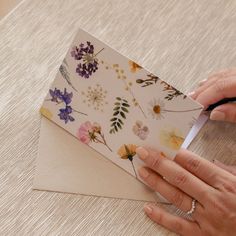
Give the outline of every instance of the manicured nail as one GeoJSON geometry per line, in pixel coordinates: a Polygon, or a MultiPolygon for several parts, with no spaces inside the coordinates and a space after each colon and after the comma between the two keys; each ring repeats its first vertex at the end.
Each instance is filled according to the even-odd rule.
{"type": "Polygon", "coordinates": [[[147,149],[146,151],[143,147],[138,147],[136,150],[137,155],[138,153],[139,158],[143,160],[147,159],[148,155],[147,149]]]}
{"type": "Polygon", "coordinates": [[[205,80],[202,80],[198,83],[199,85],[200,86],[204,84],[207,80],[208,79],[203,79],[205,80]]]}
{"type": "Polygon", "coordinates": [[[220,121],[224,121],[225,119],[225,113],[224,113],[220,111],[219,111],[215,110],[217,111],[212,111],[210,115],[210,119],[213,120],[220,121]]]}
{"type": "Polygon", "coordinates": [[[190,98],[191,97],[195,95],[195,91],[193,91],[187,94],[190,98]]]}
{"type": "Polygon", "coordinates": [[[149,176],[149,172],[144,168],[143,167],[138,170],[139,175],[143,178],[147,178],[149,176]]]}
{"type": "Polygon", "coordinates": [[[144,210],[147,214],[151,214],[153,212],[153,208],[150,204],[146,204],[145,203],[144,210]]]}

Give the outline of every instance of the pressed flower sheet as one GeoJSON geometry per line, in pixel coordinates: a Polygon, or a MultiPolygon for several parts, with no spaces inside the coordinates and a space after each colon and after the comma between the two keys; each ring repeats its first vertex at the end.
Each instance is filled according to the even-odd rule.
{"type": "Polygon", "coordinates": [[[42,114],[72,134],[80,141],[94,149],[136,177],[137,177],[137,169],[142,163],[135,155],[135,148],[140,145],[144,145],[157,148],[161,151],[163,158],[167,156],[174,157],[202,110],[202,106],[163,81],[157,76],[149,72],[134,62],[123,56],[86,32],[80,29],[66,56],[50,89],[41,109],[42,114]]]}

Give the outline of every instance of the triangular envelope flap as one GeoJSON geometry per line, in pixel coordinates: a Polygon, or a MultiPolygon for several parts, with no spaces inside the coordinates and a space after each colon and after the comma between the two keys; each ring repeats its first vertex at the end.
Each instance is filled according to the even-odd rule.
{"type": "Polygon", "coordinates": [[[143,68],[139,65],[118,53],[107,45],[95,38],[83,30],[79,30],[78,34],[75,39],[66,56],[52,85],[41,109],[42,114],[63,128],[76,137],[82,142],[87,144],[101,154],[137,178],[137,169],[141,164],[135,161],[135,147],[147,145],[153,147],[158,148],[163,156],[174,157],[179,149],[194,123],[197,119],[202,110],[202,106],[191,99],[143,68]]]}
{"type": "Polygon", "coordinates": [[[87,146],[81,143],[75,138],[67,132],[45,118],[42,116],[37,164],[34,182],[34,189],[64,192],[118,198],[148,201],[153,201],[157,198],[155,194],[144,185],[129,174],[98,153],[87,146]]]}

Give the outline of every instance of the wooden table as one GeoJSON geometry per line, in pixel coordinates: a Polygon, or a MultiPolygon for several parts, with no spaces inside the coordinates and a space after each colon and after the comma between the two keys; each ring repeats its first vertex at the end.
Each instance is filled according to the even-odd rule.
{"type": "MultiPolygon", "coordinates": [[[[232,0],[222,1],[186,0],[118,0],[114,1],[102,0],[24,0],[17,9],[0,22],[0,181],[0,235],[112,235],[173,235],[166,230],[156,225],[147,219],[142,211],[142,202],[38,191],[32,191],[32,184],[34,173],[40,125],[40,116],[38,112],[40,106],[63,58],[78,28],[81,27],[153,72],[183,91],[187,92],[194,88],[200,80],[205,79],[210,72],[236,65],[236,1],[232,0]]],[[[216,158],[228,164],[236,164],[236,125],[209,121],[189,148],[209,160],[216,158]]]]}

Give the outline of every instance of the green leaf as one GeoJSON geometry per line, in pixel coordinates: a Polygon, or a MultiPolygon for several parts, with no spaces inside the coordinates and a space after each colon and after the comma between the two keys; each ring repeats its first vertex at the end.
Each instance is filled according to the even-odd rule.
{"type": "Polygon", "coordinates": [[[117,111],[113,113],[113,116],[117,116],[119,113],[119,111],[117,111]]]}
{"type": "Polygon", "coordinates": [[[127,103],[122,103],[122,106],[129,107],[131,106],[127,103]]]}
{"type": "Polygon", "coordinates": [[[123,100],[119,97],[117,97],[115,98],[119,101],[123,100]]]}
{"type": "Polygon", "coordinates": [[[118,130],[117,126],[114,126],[114,127],[116,131],[117,133],[118,131],[118,130]]]}
{"type": "Polygon", "coordinates": [[[123,125],[124,124],[122,120],[118,118],[118,122],[123,125]]]}
{"type": "Polygon", "coordinates": [[[122,128],[122,127],[120,123],[117,123],[117,125],[121,130],[122,128]]]}
{"type": "Polygon", "coordinates": [[[121,111],[120,114],[125,120],[126,118],[125,113],[121,111]]]}
{"type": "Polygon", "coordinates": [[[109,120],[112,122],[117,120],[117,118],[115,117],[109,120]]]}
{"type": "Polygon", "coordinates": [[[116,106],[120,106],[120,104],[121,103],[118,102],[114,103],[116,106]]]}
{"type": "Polygon", "coordinates": [[[117,125],[116,124],[116,122],[114,122],[110,125],[113,126],[117,125]]]}
{"type": "Polygon", "coordinates": [[[122,110],[127,113],[129,112],[127,108],[123,107],[121,107],[122,110]]]}
{"type": "Polygon", "coordinates": [[[120,107],[116,107],[112,110],[116,111],[120,109],[120,107]]]}

